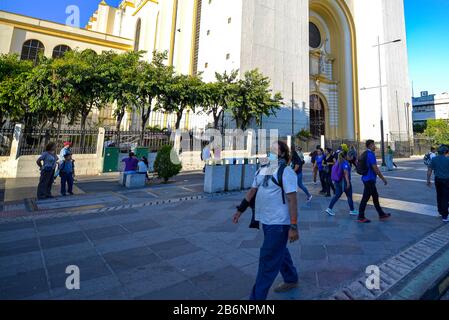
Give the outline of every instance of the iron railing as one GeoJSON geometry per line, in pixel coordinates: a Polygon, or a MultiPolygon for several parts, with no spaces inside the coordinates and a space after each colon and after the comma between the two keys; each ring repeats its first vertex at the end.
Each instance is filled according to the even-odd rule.
{"type": "Polygon", "coordinates": [[[72,153],[77,154],[95,154],[97,150],[98,130],[66,130],[46,129],[42,130],[38,129],[29,129],[25,128],[22,138],[19,145],[19,156],[26,155],[34,155],[42,153],[48,143],[53,142],[57,144],[57,151],[63,147],[63,143],[67,141],[72,143],[72,153]]]}
{"type": "Polygon", "coordinates": [[[120,143],[116,143],[117,137],[117,132],[114,130],[107,130],[105,133],[105,147],[119,147],[122,153],[127,153],[136,148],[137,147],[142,147],[149,148],[149,152],[156,152],[160,150],[164,145],[173,145],[173,141],[170,140],[171,135],[169,131],[159,132],[153,132],[149,131],[144,133],[143,137],[143,141],[141,142],[141,131],[120,131],[120,143]]]}
{"type": "Polygon", "coordinates": [[[0,156],[9,156],[13,139],[14,131],[14,127],[6,127],[4,128],[0,128],[0,156]]]}

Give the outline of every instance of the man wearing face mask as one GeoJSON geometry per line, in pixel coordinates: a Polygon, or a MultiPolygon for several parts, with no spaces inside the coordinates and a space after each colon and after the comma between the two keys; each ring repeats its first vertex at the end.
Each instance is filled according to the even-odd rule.
{"type": "Polygon", "coordinates": [[[251,300],[266,300],[270,289],[280,271],[284,282],[274,290],[278,293],[288,292],[298,286],[298,274],[287,246],[288,242],[292,243],[299,240],[297,197],[297,177],[290,165],[290,150],[286,143],[279,141],[272,145],[272,151],[268,156],[269,164],[261,168],[256,175],[252,188],[248,193],[245,199],[239,207],[233,218],[234,223],[238,223],[244,211],[248,208],[251,201],[255,197],[256,220],[262,224],[264,235],[264,242],[260,251],[259,268],[257,278],[251,294],[251,300]]]}

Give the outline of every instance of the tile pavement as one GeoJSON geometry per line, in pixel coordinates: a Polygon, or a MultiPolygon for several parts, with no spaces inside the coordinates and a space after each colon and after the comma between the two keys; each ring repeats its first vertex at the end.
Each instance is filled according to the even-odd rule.
{"type": "MultiPolygon", "coordinates": [[[[223,198],[207,199],[128,210],[121,210],[112,212],[0,224],[0,299],[198,299],[247,299],[255,279],[258,266],[258,252],[263,240],[262,232],[248,229],[249,212],[240,225],[233,225],[229,219],[242,195],[232,195],[223,198]],[[65,268],[69,265],[78,265],[81,272],[81,291],[68,291],[64,286],[66,277],[65,268]]],[[[439,227],[442,223],[436,218],[407,212],[405,207],[401,210],[390,210],[394,216],[390,222],[382,223],[375,220],[371,225],[359,225],[348,214],[347,205],[343,200],[336,205],[337,216],[332,219],[323,213],[329,200],[317,196],[310,207],[301,202],[300,215],[301,241],[289,246],[293,258],[300,272],[301,286],[292,292],[280,295],[270,293],[269,299],[310,299],[317,298],[362,274],[368,265],[380,263],[439,227]]],[[[397,198],[407,201],[406,191],[397,198]]],[[[360,184],[355,183],[356,191],[360,193],[360,184]]],[[[419,188],[415,183],[411,183],[409,188],[419,188]]],[[[316,194],[318,187],[311,186],[312,191],[316,194]]],[[[374,214],[370,206],[370,215],[374,214]]]]}

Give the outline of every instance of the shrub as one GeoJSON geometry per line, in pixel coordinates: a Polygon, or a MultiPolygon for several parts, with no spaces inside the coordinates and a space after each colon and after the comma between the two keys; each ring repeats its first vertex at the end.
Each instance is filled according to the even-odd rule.
{"type": "Polygon", "coordinates": [[[154,169],[157,173],[159,178],[163,179],[164,183],[167,183],[171,177],[178,175],[182,169],[182,164],[176,164],[172,162],[172,156],[177,158],[173,160],[179,160],[172,152],[172,146],[168,145],[164,145],[158,153],[155,160],[154,169]]]}
{"type": "Polygon", "coordinates": [[[312,135],[309,130],[303,129],[299,132],[298,132],[296,137],[300,140],[303,141],[307,141],[312,138],[312,135]]]}

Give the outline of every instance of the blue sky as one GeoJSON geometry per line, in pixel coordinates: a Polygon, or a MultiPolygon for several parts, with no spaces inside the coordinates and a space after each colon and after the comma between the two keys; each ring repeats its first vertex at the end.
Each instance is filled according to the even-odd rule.
{"type": "MultiPolygon", "coordinates": [[[[449,0],[404,0],[406,13],[407,34],[409,57],[410,78],[414,83],[415,95],[424,90],[434,93],[449,92],[449,0]]],[[[68,5],[76,4],[80,9],[81,27],[86,24],[90,16],[95,10],[100,0],[0,0],[0,10],[9,11],[53,21],[64,23],[67,16],[65,12],[68,5]]],[[[121,0],[106,0],[108,4],[116,6],[121,0]]],[[[368,0],[356,0],[360,1],[370,1],[368,0]]]]}

